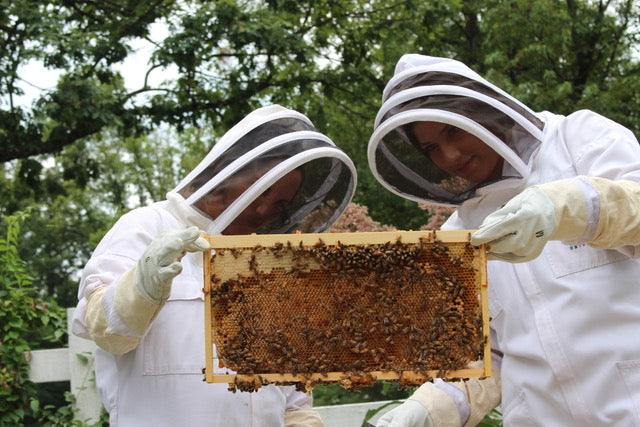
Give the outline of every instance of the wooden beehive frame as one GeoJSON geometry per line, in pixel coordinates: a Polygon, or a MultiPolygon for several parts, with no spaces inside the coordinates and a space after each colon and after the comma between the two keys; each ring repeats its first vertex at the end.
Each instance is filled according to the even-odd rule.
{"type": "MultiPolygon", "coordinates": [[[[472,247],[469,243],[470,230],[459,231],[425,231],[420,232],[406,231],[384,232],[341,233],[270,235],[228,236],[206,236],[213,249],[221,253],[225,251],[239,251],[243,249],[281,247],[286,243],[289,247],[312,248],[320,242],[328,247],[336,245],[340,246],[369,247],[373,245],[388,245],[395,242],[405,245],[424,243],[436,243],[448,250],[448,246],[464,244],[469,250],[473,249],[474,285],[477,291],[478,307],[481,318],[482,348],[481,355],[472,366],[457,366],[453,369],[404,370],[400,371],[387,369],[375,371],[364,371],[360,369],[345,369],[340,371],[322,372],[269,372],[233,374],[214,374],[214,342],[217,333],[212,306],[212,292],[219,283],[215,284],[217,273],[211,250],[204,253],[205,330],[206,358],[205,381],[212,383],[229,383],[235,391],[235,385],[242,384],[245,390],[251,390],[268,383],[285,384],[304,384],[307,390],[316,384],[337,382],[348,388],[356,388],[357,382],[366,385],[376,380],[387,380],[398,381],[405,385],[416,385],[436,377],[454,379],[477,377],[491,376],[489,332],[489,320],[487,296],[486,253],[484,247],[478,248],[472,247]]],[[[237,270],[249,274],[250,269],[245,260],[237,270]]]]}

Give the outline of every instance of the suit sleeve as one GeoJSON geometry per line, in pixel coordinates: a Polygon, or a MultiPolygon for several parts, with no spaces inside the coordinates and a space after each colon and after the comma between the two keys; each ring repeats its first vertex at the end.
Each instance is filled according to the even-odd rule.
{"type": "Polygon", "coordinates": [[[607,118],[589,110],[581,110],[568,116],[558,130],[556,137],[566,149],[572,163],[572,169],[576,176],[539,185],[554,203],[558,227],[552,238],[573,243],[586,243],[595,248],[604,249],[615,249],[629,256],[636,257],[640,256],[638,249],[640,242],[640,172],[640,145],[635,135],[627,128],[607,118]]]}
{"type": "Polygon", "coordinates": [[[122,354],[132,350],[136,347],[162,306],[150,301],[138,291],[134,281],[137,261],[155,235],[159,231],[157,223],[145,208],[122,216],[101,241],[83,270],[79,291],[79,303],[74,313],[72,328],[74,334],[94,340],[98,346],[113,354],[122,354]]]}
{"type": "Polygon", "coordinates": [[[586,243],[595,248],[608,249],[616,248],[633,257],[640,257],[640,183],[628,180],[613,180],[596,177],[581,176],[571,179],[561,180],[539,185],[554,203],[556,219],[558,226],[552,238],[558,240],[586,243]]]}

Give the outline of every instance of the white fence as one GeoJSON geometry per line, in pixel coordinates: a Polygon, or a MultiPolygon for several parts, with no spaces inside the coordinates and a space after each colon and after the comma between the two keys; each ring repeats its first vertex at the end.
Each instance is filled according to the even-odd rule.
{"type": "MultiPolygon", "coordinates": [[[[96,345],[91,341],[69,334],[68,348],[30,351],[26,355],[30,361],[30,380],[37,383],[66,381],[70,381],[70,388],[76,399],[76,419],[90,423],[98,420],[102,409],[102,404],[93,379],[93,352],[96,345]]],[[[361,427],[367,411],[378,408],[390,402],[388,401],[331,406],[322,406],[314,408],[318,411],[326,427],[361,427]]],[[[69,322],[72,317],[73,307],[67,310],[69,322]]]]}
{"type": "MultiPolygon", "coordinates": [[[[81,338],[69,333],[68,348],[30,351],[27,357],[30,362],[30,380],[37,383],[65,381],[70,381],[70,388],[76,399],[75,405],[77,410],[76,419],[97,421],[101,414],[102,404],[93,379],[93,352],[96,347],[95,342],[81,338]]],[[[73,308],[68,308],[67,312],[68,318],[68,330],[70,330],[70,324],[73,314],[73,308]]]]}

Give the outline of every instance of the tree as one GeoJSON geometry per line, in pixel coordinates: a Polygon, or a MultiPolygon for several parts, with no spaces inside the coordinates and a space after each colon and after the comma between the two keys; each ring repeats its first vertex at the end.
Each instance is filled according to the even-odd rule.
{"type": "MultiPolygon", "coordinates": [[[[73,286],[79,268],[99,238],[118,215],[131,208],[158,199],[175,184],[187,166],[176,159],[186,155],[192,164],[214,144],[217,137],[257,106],[274,101],[303,112],[354,159],[360,177],[355,202],[365,207],[376,222],[414,230],[426,224],[430,214],[385,190],[373,178],[367,166],[366,147],[383,90],[401,53],[412,52],[455,57],[465,62],[536,109],[548,109],[561,113],[590,106],[638,131],[640,106],[633,95],[640,84],[637,59],[633,55],[640,13],[633,1],[489,0],[424,1],[412,0],[330,0],[160,1],[150,2],[118,0],[110,2],[56,0],[43,2],[1,1],[0,19],[3,55],[0,60],[0,88],[4,101],[0,111],[0,157],[3,161],[0,211],[8,214],[32,205],[38,206],[25,228],[21,252],[39,272],[37,276],[51,291],[60,286],[73,286]],[[168,25],[169,37],[156,43],[147,74],[171,65],[178,70],[177,78],[152,87],[148,81],[138,88],[127,88],[116,66],[131,53],[133,40],[149,37],[152,23],[168,25]],[[35,59],[62,72],[56,88],[41,95],[29,109],[11,102],[19,92],[20,65],[35,59]],[[166,133],[174,141],[155,145],[163,133],[148,133],[169,126],[182,134],[166,133]]],[[[59,294],[61,298],[72,299],[72,291],[59,294]]]]}
{"type": "Polygon", "coordinates": [[[551,0],[535,1],[520,0],[508,2],[492,1],[485,16],[487,25],[501,31],[492,31],[486,45],[484,58],[480,62],[490,76],[521,100],[537,110],[545,109],[562,114],[568,114],[580,108],[591,108],[627,126],[637,134],[640,130],[640,123],[635,114],[629,114],[629,105],[621,100],[631,101],[632,108],[637,108],[638,104],[631,94],[631,88],[637,88],[640,81],[640,71],[634,49],[637,44],[640,28],[640,3],[631,0],[615,1],[579,1],[569,0],[562,2],[551,0]]]}
{"type": "Polygon", "coordinates": [[[137,118],[130,114],[125,105],[128,95],[122,86],[122,77],[112,69],[113,65],[123,60],[130,52],[127,41],[135,37],[146,37],[150,23],[173,11],[174,2],[159,0],[151,2],[119,0],[106,2],[55,0],[36,3],[22,0],[2,0],[0,11],[0,25],[2,38],[0,66],[0,90],[8,105],[0,113],[0,127],[4,130],[0,135],[0,161],[29,157],[37,154],[56,153],[63,147],[97,132],[116,121],[121,123],[123,129],[137,127],[137,118]],[[14,105],[14,97],[22,92],[17,84],[21,79],[20,66],[34,60],[41,60],[46,67],[65,71],[54,91],[43,95],[30,110],[14,105]]]}
{"type": "Polygon", "coordinates": [[[112,135],[106,134],[95,140],[82,142],[66,147],[60,155],[48,160],[45,174],[34,174],[28,178],[28,186],[22,178],[27,174],[22,168],[5,167],[5,173],[16,178],[5,180],[6,185],[0,187],[0,194],[14,197],[11,203],[16,210],[35,205],[24,223],[19,241],[20,256],[27,261],[37,283],[64,306],[75,306],[78,274],[100,239],[117,218],[134,207],[163,199],[166,192],[175,186],[213,144],[211,135],[197,129],[192,129],[180,135],[169,130],[156,132],[144,137],[116,138],[112,135]],[[76,168],[67,168],[69,163],[74,163],[76,168]]]}

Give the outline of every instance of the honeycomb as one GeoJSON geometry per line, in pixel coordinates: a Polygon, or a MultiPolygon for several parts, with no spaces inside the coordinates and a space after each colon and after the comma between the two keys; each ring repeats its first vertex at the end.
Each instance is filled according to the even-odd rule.
{"type": "Polygon", "coordinates": [[[230,390],[253,391],[266,384],[295,384],[299,389],[308,391],[317,384],[338,383],[347,389],[358,389],[381,379],[396,381],[406,387],[420,384],[435,377],[453,380],[490,375],[485,248],[469,245],[469,232],[424,231],[420,232],[395,232],[230,236],[208,236],[213,252],[205,253],[205,318],[207,349],[206,382],[229,382],[230,390]],[[235,372],[228,374],[213,374],[213,351],[221,364],[235,372]],[[482,368],[469,368],[471,362],[481,362],[482,368]]]}

